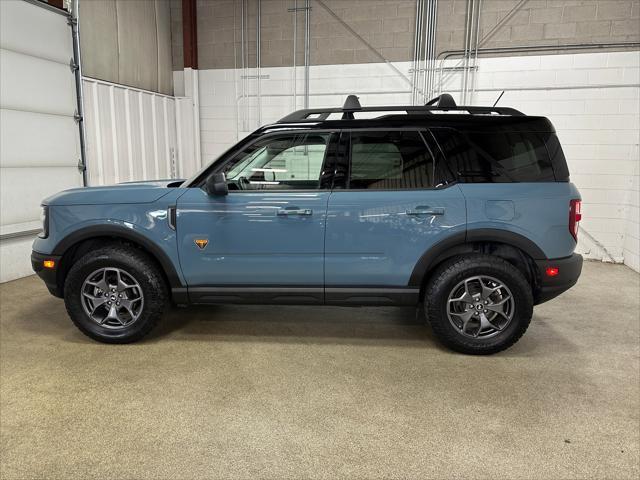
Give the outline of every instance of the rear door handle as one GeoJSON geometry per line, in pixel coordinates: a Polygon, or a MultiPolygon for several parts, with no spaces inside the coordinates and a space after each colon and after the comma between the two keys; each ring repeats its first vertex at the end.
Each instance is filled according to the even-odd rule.
{"type": "Polygon", "coordinates": [[[418,206],[414,209],[405,211],[407,215],[417,216],[422,215],[444,215],[446,208],[440,207],[418,206]]]}
{"type": "Polygon", "coordinates": [[[308,216],[312,215],[313,211],[310,209],[301,209],[296,207],[292,207],[290,208],[286,208],[280,209],[277,211],[277,215],[280,216],[290,216],[295,215],[304,216],[308,216]]]}

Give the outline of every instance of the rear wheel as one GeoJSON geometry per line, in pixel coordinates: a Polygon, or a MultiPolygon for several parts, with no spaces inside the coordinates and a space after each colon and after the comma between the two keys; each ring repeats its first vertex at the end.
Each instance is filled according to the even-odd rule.
{"type": "Polygon", "coordinates": [[[151,258],[135,248],[122,245],[109,245],[87,254],[79,259],[71,268],[66,278],[64,291],[66,308],[75,325],[88,336],[96,340],[107,343],[128,343],[141,339],[156,325],[167,303],[168,293],[162,274],[151,258]]]}
{"type": "Polygon", "coordinates": [[[533,300],[530,285],[518,269],[501,258],[487,255],[470,255],[453,259],[438,268],[427,284],[425,296],[425,312],[435,335],[443,344],[456,351],[471,354],[492,354],[505,349],[517,342],[527,329],[531,319],[533,310],[533,300]]]}

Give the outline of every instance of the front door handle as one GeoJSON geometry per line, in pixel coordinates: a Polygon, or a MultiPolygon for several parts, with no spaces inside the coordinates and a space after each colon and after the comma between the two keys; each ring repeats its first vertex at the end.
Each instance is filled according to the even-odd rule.
{"type": "Polygon", "coordinates": [[[413,210],[407,210],[405,214],[415,216],[424,215],[444,215],[445,211],[445,208],[441,207],[418,206],[413,210]]]}
{"type": "Polygon", "coordinates": [[[308,216],[312,215],[312,210],[310,209],[302,209],[295,207],[291,207],[289,208],[280,209],[276,212],[278,216],[288,216],[295,215],[304,216],[308,216]]]}

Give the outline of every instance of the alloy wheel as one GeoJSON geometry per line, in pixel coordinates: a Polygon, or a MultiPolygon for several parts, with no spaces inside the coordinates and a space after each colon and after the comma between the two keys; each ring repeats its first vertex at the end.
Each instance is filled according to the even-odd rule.
{"type": "Polygon", "coordinates": [[[489,338],[499,334],[511,323],[515,310],[515,302],[512,294],[506,285],[494,277],[486,276],[472,276],[458,283],[451,291],[447,301],[447,316],[452,326],[462,335],[473,338],[489,338]]]}
{"type": "Polygon", "coordinates": [[[139,319],[144,307],[144,297],[142,289],[137,280],[129,273],[122,269],[113,267],[105,267],[95,271],[86,277],[81,290],[81,302],[86,314],[97,324],[110,329],[121,329],[129,326],[139,319]]]}

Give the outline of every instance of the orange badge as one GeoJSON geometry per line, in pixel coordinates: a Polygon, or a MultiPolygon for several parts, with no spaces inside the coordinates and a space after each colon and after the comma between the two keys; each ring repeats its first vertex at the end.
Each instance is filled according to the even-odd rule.
{"type": "Polygon", "coordinates": [[[195,239],[194,241],[197,246],[202,250],[203,249],[207,246],[208,242],[208,240],[206,239],[195,239]]]}

